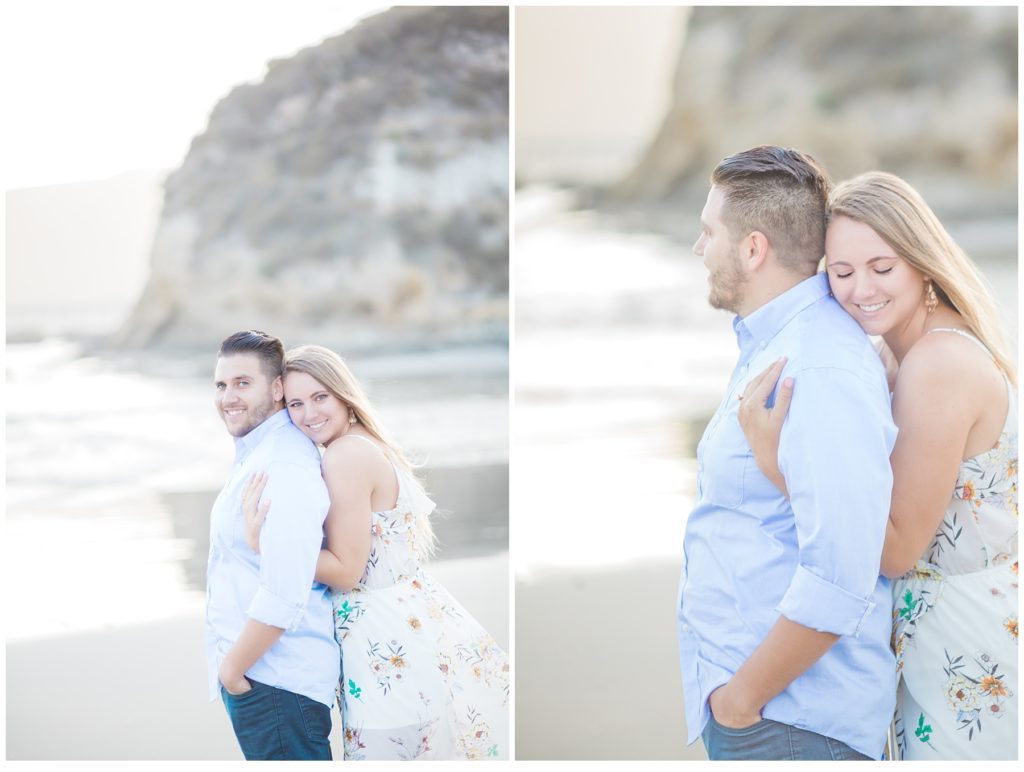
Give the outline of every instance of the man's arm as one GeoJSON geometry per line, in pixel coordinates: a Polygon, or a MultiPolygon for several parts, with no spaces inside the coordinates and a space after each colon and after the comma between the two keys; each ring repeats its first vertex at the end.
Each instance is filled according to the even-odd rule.
{"type": "Polygon", "coordinates": [[[746,726],[756,722],[764,705],[820,659],[842,635],[857,635],[862,621],[874,607],[873,601],[891,494],[892,480],[889,455],[896,437],[882,380],[876,389],[855,374],[828,368],[803,370],[799,375],[800,395],[793,400],[780,445],[779,458],[789,489],[799,547],[799,562],[791,584],[777,607],[780,617],[757,648],[726,685],[712,693],[708,701],[716,720],[727,726],[746,726]]]}
{"type": "Polygon", "coordinates": [[[260,585],[246,613],[249,617],[236,641],[226,654],[220,669],[221,681],[230,692],[239,693],[249,690],[244,675],[281,637],[287,630],[295,627],[302,618],[314,579],[314,573],[323,538],[323,522],[328,504],[326,490],[317,470],[279,462],[267,470],[267,484],[262,497],[273,501],[260,534],[260,585]]]}
{"type": "Polygon", "coordinates": [[[285,629],[248,619],[236,641],[225,656],[219,670],[219,679],[230,694],[243,694],[251,688],[244,675],[277,641],[284,633],[285,629]]]}
{"type": "Polygon", "coordinates": [[[814,630],[780,616],[763,641],[726,684],[714,691],[709,698],[709,705],[716,720],[723,725],[736,728],[748,726],[759,721],[762,707],[782,691],[794,680],[819,660],[839,638],[836,634],[814,630]]]}

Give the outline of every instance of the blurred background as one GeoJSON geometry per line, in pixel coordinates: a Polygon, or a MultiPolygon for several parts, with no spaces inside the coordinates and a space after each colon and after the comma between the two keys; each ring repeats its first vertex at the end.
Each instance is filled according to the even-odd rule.
{"type": "Polygon", "coordinates": [[[516,9],[514,470],[516,609],[516,754],[519,759],[706,759],[701,743],[687,747],[674,614],[686,517],[694,502],[696,443],[720,399],[738,353],[729,315],[709,308],[705,271],[691,251],[712,168],[725,156],[763,143],[790,146],[812,153],[837,181],[876,167],[901,175],[917,188],[991,283],[1013,345],[1017,342],[1018,33],[1015,7],[704,7],[523,7],[516,9]]]}
{"type": "Polygon", "coordinates": [[[504,7],[388,7],[377,2],[183,2],[154,6],[104,0],[83,4],[45,0],[5,10],[6,372],[6,750],[8,759],[241,759],[222,705],[207,703],[203,615],[210,505],[228,473],[234,448],[213,408],[212,370],[219,341],[237,329],[260,328],[282,337],[287,347],[314,341],[343,354],[398,440],[423,464],[429,490],[443,512],[435,522],[441,546],[431,570],[500,642],[509,646],[508,519],[508,10],[504,7]]]}

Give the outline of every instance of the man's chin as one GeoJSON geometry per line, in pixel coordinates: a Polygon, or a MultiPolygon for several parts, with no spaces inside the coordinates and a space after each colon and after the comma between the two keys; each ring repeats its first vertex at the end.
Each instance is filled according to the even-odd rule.
{"type": "Polygon", "coordinates": [[[712,308],[729,312],[735,312],[734,305],[730,300],[721,298],[720,296],[712,295],[708,299],[709,304],[712,308]]]}
{"type": "Polygon", "coordinates": [[[225,426],[230,435],[237,438],[242,437],[249,433],[254,427],[251,423],[239,424],[230,423],[226,420],[224,420],[225,426]]]}

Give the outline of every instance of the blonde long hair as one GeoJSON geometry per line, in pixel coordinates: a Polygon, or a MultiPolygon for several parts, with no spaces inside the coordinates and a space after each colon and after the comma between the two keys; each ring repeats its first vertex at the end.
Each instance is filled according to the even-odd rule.
{"type": "Polygon", "coordinates": [[[837,185],[830,195],[828,217],[845,216],[869,226],[908,263],[931,279],[937,296],[959,313],[969,331],[986,346],[1013,386],[1017,385],[1016,370],[1008,354],[1008,349],[991,291],[974,264],[943,227],[933,212],[917,191],[900,177],[884,172],[875,171],[863,174],[837,185]]]}
{"type": "MultiPolygon", "coordinates": [[[[324,347],[316,345],[302,345],[287,351],[284,358],[282,373],[299,372],[309,375],[353,411],[359,423],[377,440],[383,445],[386,455],[407,472],[407,478],[425,494],[423,483],[416,474],[414,465],[383,427],[365,393],[341,356],[324,347]]],[[[421,558],[428,558],[436,549],[436,540],[428,514],[416,517],[414,546],[421,558]]]]}

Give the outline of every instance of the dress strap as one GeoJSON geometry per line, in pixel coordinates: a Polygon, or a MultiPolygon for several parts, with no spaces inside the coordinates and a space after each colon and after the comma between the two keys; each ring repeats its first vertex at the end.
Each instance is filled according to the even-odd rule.
{"type": "Polygon", "coordinates": [[[349,436],[365,441],[371,445],[387,457],[387,455],[385,452],[377,443],[370,439],[359,434],[353,434],[347,434],[342,436],[349,436]]]}
{"type": "Polygon", "coordinates": [[[928,331],[929,333],[940,332],[948,332],[955,333],[973,342],[978,346],[994,361],[994,357],[985,345],[975,336],[963,330],[955,328],[937,327],[928,331]]]}

